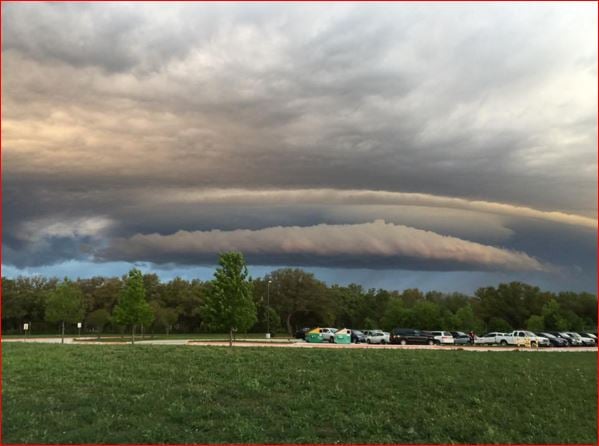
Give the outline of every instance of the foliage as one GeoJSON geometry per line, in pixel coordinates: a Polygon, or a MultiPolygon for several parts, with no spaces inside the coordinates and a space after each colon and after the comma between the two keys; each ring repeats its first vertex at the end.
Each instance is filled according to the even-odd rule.
{"type": "Polygon", "coordinates": [[[113,314],[113,318],[117,324],[131,326],[132,334],[132,342],[134,340],[136,325],[148,326],[153,320],[154,316],[151,308],[146,299],[143,277],[141,271],[134,268],[129,273],[125,285],[120,294],[118,303],[115,308],[113,314]]]}
{"type": "Polygon", "coordinates": [[[153,301],[151,304],[155,317],[155,324],[159,326],[165,330],[167,335],[168,335],[173,326],[178,319],[179,315],[177,310],[173,308],[164,307],[157,301],[153,301]]]}
{"type": "Polygon", "coordinates": [[[47,321],[52,323],[61,322],[61,334],[64,339],[65,323],[73,323],[81,321],[84,315],[83,302],[83,295],[78,287],[66,278],[62,283],[58,284],[55,290],[49,294],[46,305],[45,312],[45,317],[47,321]]]}
{"type": "Polygon", "coordinates": [[[532,331],[541,331],[545,329],[545,325],[543,316],[537,315],[532,315],[528,320],[526,326],[526,328],[532,331]]]}
{"type": "Polygon", "coordinates": [[[87,324],[95,329],[98,333],[102,333],[103,330],[107,323],[110,321],[111,317],[110,313],[105,308],[100,308],[89,313],[86,319],[87,324]]]}
{"type": "Polygon", "coordinates": [[[487,328],[487,332],[488,331],[509,332],[513,330],[513,328],[505,319],[498,317],[492,317],[489,321],[487,328]]]}
{"type": "Polygon", "coordinates": [[[83,313],[83,301],[81,291],[76,287],[66,278],[49,296],[46,305],[46,310],[45,314],[46,318],[49,322],[68,322],[73,323],[81,320],[83,313]]]}
{"type": "Polygon", "coordinates": [[[215,273],[215,277],[203,308],[203,314],[207,325],[216,330],[223,329],[230,333],[230,341],[232,342],[234,331],[246,332],[257,320],[256,307],[252,298],[252,286],[248,277],[248,271],[242,254],[236,252],[222,253],[219,259],[219,266],[215,273]]]}
{"type": "MultiPolygon", "coordinates": [[[[479,289],[471,296],[459,293],[423,292],[416,289],[397,291],[366,289],[359,285],[327,285],[301,269],[283,268],[252,282],[254,304],[257,310],[257,321],[248,331],[265,333],[267,300],[270,293],[270,331],[285,331],[290,335],[303,326],[330,326],[362,329],[373,327],[389,330],[397,326],[412,328],[430,327],[434,329],[483,332],[488,331],[506,331],[527,327],[532,316],[542,316],[545,330],[595,330],[597,326],[597,298],[595,294],[570,292],[550,293],[533,286],[517,282],[479,289]]],[[[157,314],[153,324],[143,321],[147,329],[180,333],[195,333],[214,330],[203,317],[202,310],[214,281],[186,280],[178,277],[167,282],[161,282],[155,274],[142,275],[146,298],[157,314]]],[[[44,317],[49,296],[57,288],[58,280],[38,277],[20,277],[15,279],[4,278],[2,284],[2,316],[3,334],[21,333],[24,321],[30,323],[35,333],[52,332],[56,327],[46,322],[44,317]]],[[[102,309],[112,314],[128,278],[93,277],[72,282],[83,293],[87,328],[97,328],[88,321],[91,314],[102,309]]],[[[115,332],[124,328],[110,319],[104,327],[104,332],[115,332]]],[[[74,330],[67,325],[66,330],[74,330]]]]}

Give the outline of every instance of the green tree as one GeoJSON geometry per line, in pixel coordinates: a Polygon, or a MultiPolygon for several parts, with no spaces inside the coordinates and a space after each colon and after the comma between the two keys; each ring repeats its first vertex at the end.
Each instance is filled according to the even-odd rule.
{"type": "Polygon", "coordinates": [[[406,321],[408,314],[410,310],[405,308],[405,306],[402,300],[396,297],[389,302],[383,315],[381,319],[381,324],[384,329],[389,331],[398,326],[406,326],[406,321]]]}
{"type": "MultiPolygon", "coordinates": [[[[289,336],[293,336],[293,325],[301,319],[304,324],[309,322],[328,324],[333,322],[335,318],[335,302],[331,297],[339,295],[329,291],[324,283],[316,279],[313,274],[305,272],[300,269],[283,268],[272,272],[268,278],[273,281],[270,286],[270,307],[274,308],[281,316],[281,323],[285,323],[289,336]]],[[[266,287],[267,279],[262,287],[257,287],[262,296],[266,296],[266,287]]]]}
{"type": "Polygon", "coordinates": [[[133,344],[135,340],[135,332],[137,325],[146,325],[152,322],[153,316],[152,310],[146,299],[143,277],[141,272],[135,268],[129,271],[125,285],[120,294],[118,304],[115,306],[113,314],[115,322],[120,325],[127,326],[131,326],[132,337],[131,338],[133,344]]]}
{"type": "Polygon", "coordinates": [[[431,330],[440,329],[441,325],[441,314],[439,306],[435,303],[430,301],[423,300],[415,303],[412,309],[415,325],[418,328],[426,330],[431,330]]]}
{"type": "Polygon", "coordinates": [[[534,332],[539,331],[541,331],[545,329],[545,324],[543,316],[537,315],[532,315],[527,321],[526,325],[528,330],[530,330],[534,332]]]}
{"type": "Polygon", "coordinates": [[[87,319],[86,317],[87,324],[91,326],[97,330],[99,335],[102,332],[105,326],[110,320],[110,313],[106,309],[102,308],[92,312],[88,314],[87,319]]]}
{"type": "Polygon", "coordinates": [[[58,285],[54,291],[50,293],[46,303],[45,317],[48,322],[53,323],[61,322],[61,343],[64,343],[65,323],[74,323],[79,321],[83,318],[84,308],[83,295],[78,287],[73,284],[72,282],[65,278],[63,282],[58,285]]]}
{"type": "Polygon", "coordinates": [[[223,329],[229,332],[230,347],[233,342],[233,332],[238,331],[246,331],[257,321],[257,313],[255,304],[252,297],[252,285],[249,278],[245,261],[242,254],[237,252],[222,253],[219,259],[219,267],[216,271],[214,280],[206,298],[202,311],[205,323],[213,329],[223,329]]]}
{"type": "Polygon", "coordinates": [[[483,324],[481,320],[477,318],[471,305],[467,304],[455,312],[455,318],[458,324],[458,329],[460,330],[473,331],[479,334],[483,329],[483,324]]]}
{"type": "Polygon", "coordinates": [[[154,312],[155,318],[155,324],[165,329],[167,337],[175,322],[177,322],[179,315],[178,311],[173,308],[168,308],[161,305],[156,300],[151,303],[154,312]]]}
{"type": "Polygon", "coordinates": [[[554,299],[550,299],[544,306],[542,309],[542,315],[544,320],[544,324],[546,329],[551,330],[563,331],[567,330],[567,323],[561,313],[560,304],[554,299]]]}
{"type": "Polygon", "coordinates": [[[512,331],[512,327],[511,326],[505,319],[498,317],[493,317],[489,320],[488,327],[488,331],[508,332],[512,331]]]}

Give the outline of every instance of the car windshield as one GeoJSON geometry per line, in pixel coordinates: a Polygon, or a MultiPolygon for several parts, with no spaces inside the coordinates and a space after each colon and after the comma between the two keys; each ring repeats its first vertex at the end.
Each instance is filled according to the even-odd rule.
{"type": "Polygon", "coordinates": [[[552,339],[556,337],[555,336],[551,334],[547,333],[543,333],[545,332],[541,333],[542,336],[552,339]]]}
{"type": "Polygon", "coordinates": [[[357,330],[352,330],[352,333],[358,335],[363,335],[363,333],[361,331],[357,330]]]}

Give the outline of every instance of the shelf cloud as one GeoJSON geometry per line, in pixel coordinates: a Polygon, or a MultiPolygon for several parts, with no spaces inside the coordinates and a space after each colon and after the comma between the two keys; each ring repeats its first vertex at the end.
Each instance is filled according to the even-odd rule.
{"type": "Polygon", "coordinates": [[[241,251],[255,263],[284,264],[302,263],[306,266],[321,265],[328,262],[347,267],[363,266],[369,261],[375,269],[384,265],[388,266],[402,261],[405,268],[409,268],[410,259],[416,264],[423,260],[442,265],[453,264],[456,269],[479,269],[517,271],[542,271],[546,269],[539,261],[523,253],[490,246],[401,225],[395,225],[379,219],[371,223],[348,225],[330,225],[322,224],[306,227],[273,227],[256,230],[241,229],[230,231],[213,230],[209,231],[179,231],[171,235],[149,234],[137,234],[126,239],[115,239],[109,248],[100,253],[100,257],[111,260],[142,260],[157,263],[168,263],[176,259],[200,263],[211,262],[220,252],[241,251]]]}
{"type": "Polygon", "coordinates": [[[176,266],[213,265],[220,250],[242,249],[250,262],[262,265],[314,265],[352,279],[356,269],[399,271],[456,271],[498,272],[504,281],[531,276],[555,289],[595,289],[597,281],[597,3],[480,4],[360,3],[113,3],[11,2],[2,5],[2,98],[3,264],[21,271],[69,262],[147,261],[176,266]]]}

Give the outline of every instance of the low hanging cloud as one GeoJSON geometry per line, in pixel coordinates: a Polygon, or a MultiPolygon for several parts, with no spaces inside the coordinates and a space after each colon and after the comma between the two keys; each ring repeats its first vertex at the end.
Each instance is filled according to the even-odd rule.
{"type": "Polygon", "coordinates": [[[521,218],[534,218],[564,224],[596,229],[598,225],[597,220],[585,216],[555,211],[545,211],[529,207],[488,201],[474,200],[430,194],[374,190],[301,189],[289,190],[210,189],[199,190],[187,189],[178,189],[170,193],[163,191],[161,199],[202,204],[270,204],[324,204],[337,205],[341,204],[356,205],[400,205],[437,207],[462,209],[521,218]]]}
{"type": "Polygon", "coordinates": [[[272,264],[318,266],[329,263],[349,267],[386,267],[421,268],[423,263],[441,270],[494,270],[517,271],[544,271],[548,268],[525,253],[490,246],[401,225],[397,225],[378,220],[370,223],[351,225],[331,225],[323,224],[307,227],[273,227],[256,230],[243,229],[228,231],[215,230],[207,231],[179,231],[171,235],[149,234],[138,234],[126,239],[115,239],[108,248],[98,253],[97,258],[103,260],[140,260],[158,263],[213,263],[219,253],[233,250],[243,252],[252,264],[272,264]]]}

